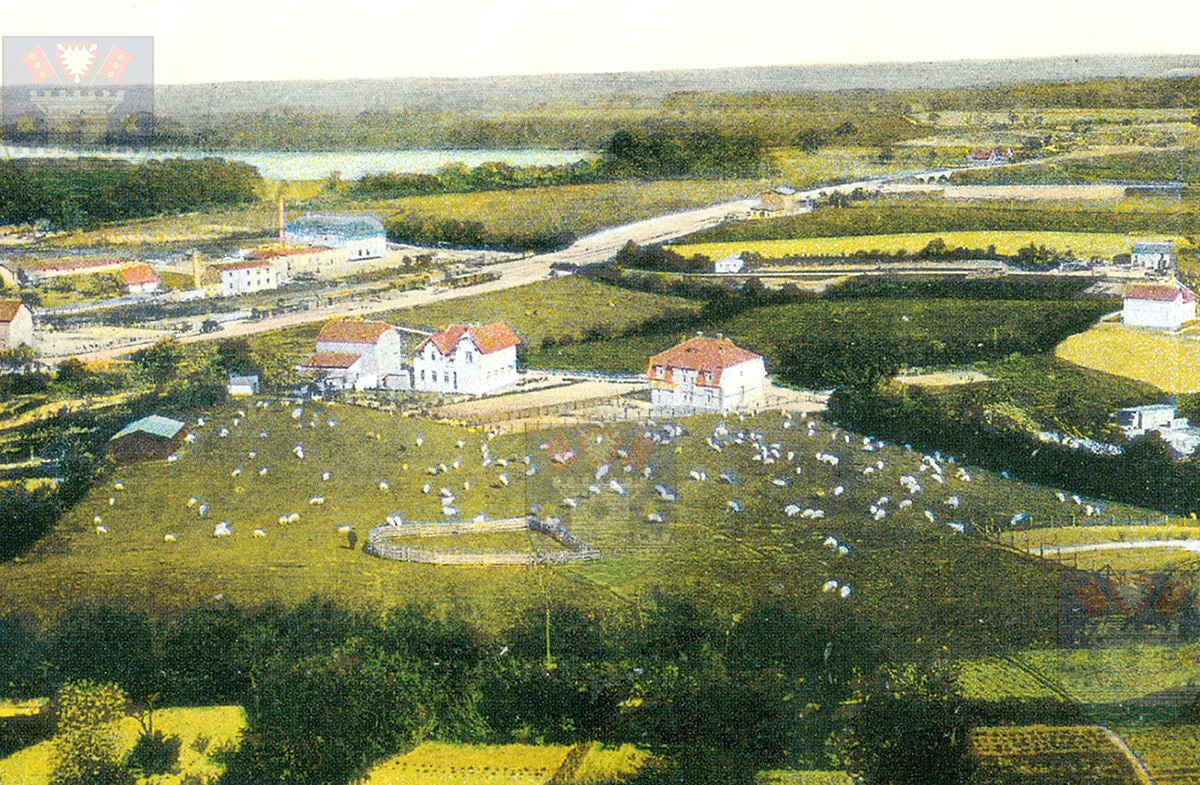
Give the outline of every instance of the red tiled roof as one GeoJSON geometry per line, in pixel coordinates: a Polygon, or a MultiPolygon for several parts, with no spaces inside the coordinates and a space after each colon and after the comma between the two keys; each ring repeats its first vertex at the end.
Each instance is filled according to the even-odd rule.
{"type": "Polygon", "coordinates": [[[132,286],[158,282],[158,278],[152,267],[148,264],[143,263],[128,268],[122,271],[123,277],[126,284],[132,286]]]}
{"type": "Polygon", "coordinates": [[[652,380],[671,382],[673,369],[691,370],[711,373],[711,380],[706,380],[699,373],[695,383],[700,386],[719,386],[721,370],[749,361],[761,359],[759,355],[737,346],[729,340],[723,338],[695,337],[668,350],[652,356],[649,361],[647,376],[652,380]],[[663,378],[656,376],[654,370],[656,366],[662,366],[665,370],[663,378]]]}
{"type": "Polygon", "coordinates": [[[384,333],[392,328],[390,324],[380,322],[349,320],[334,320],[325,324],[317,337],[318,342],[366,343],[375,344],[384,333]]]}
{"type": "Polygon", "coordinates": [[[37,273],[76,271],[99,268],[113,267],[133,263],[134,259],[126,258],[104,258],[100,259],[70,259],[47,262],[39,262],[35,267],[37,273]]]}
{"type": "Polygon", "coordinates": [[[269,261],[261,260],[244,260],[214,265],[218,270],[223,271],[229,270],[233,271],[245,269],[264,268],[269,268],[271,265],[269,261]]]}
{"type": "Polygon", "coordinates": [[[482,354],[490,354],[522,343],[505,322],[497,322],[488,325],[470,324],[472,325],[452,324],[445,329],[434,333],[427,338],[416,348],[415,353],[419,353],[431,341],[443,355],[449,355],[465,333],[482,354]]]}
{"type": "Polygon", "coordinates": [[[18,299],[0,299],[0,323],[9,323],[14,319],[19,309],[22,305],[22,301],[18,299]]]}
{"type": "Polygon", "coordinates": [[[1196,295],[1185,286],[1179,283],[1169,284],[1135,284],[1127,286],[1122,294],[1125,299],[1160,301],[1170,302],[1176,300],[1182,293],[1183,303],[1196,301],[1196,295]]]}
{"type": "Polygon", "coordinates": [[[361,355],[335,352],[321,352],[312,354],[301,366],[307,368],[343,369],[349,368],[360,359],[361,355]]]}

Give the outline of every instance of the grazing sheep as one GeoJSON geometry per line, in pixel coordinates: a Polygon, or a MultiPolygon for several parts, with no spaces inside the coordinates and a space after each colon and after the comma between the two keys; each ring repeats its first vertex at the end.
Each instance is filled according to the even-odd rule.
{"type": "Polygon", "coordinates": [[[231,472],[231,476],[236,477],[240,475],[242,471],[242,467],[238,464],[231,472]]]}
{"type": "Polygon", "coordinates": [[[837,589],[838,587],[838,582],[835,580],[830,580],[825,583],[822,588],[822,592],[828,593],[837,589]]]}
{"type": "Polygon", "coordinates": [[[253,537],[266,537],[266,530],[261,527],[257,527],[252,531],[253,537]]]}
{"type": "Polygon", "coordinates": [[[177,461],[179,456],[175,455],[171,455],[166,458],[167,463],[173,463],[177,461]]]}
{"type": "Polygon", "coordinates": [[[502,474],[498,476],[498,481],[502,486],[507,487],[509,484],[509,479],[506,474],[502,474]]]}
{"type": "Polygon", "coordinates": [[[199,502],[199,497],[193,496],[188,499],[187,504],[188,508],[193,507],[199,502]]]}
{"type": "Polygon", "coordinates": [[[571,508],[577,508],[577,502],[574,498],[567,497],[562,500],[561,506],[571,508]]]}
{"type": "Polygon", "coordinates": [[[741,508],[740,504],[735,500],[727,500],[727,507],[735,512],[740,512],[741,508]]]}
{"type": "Polygon", "coordinates": [[[647,521],[655,523],[662,523],[663,519],[661,515],[652,511],[651,513],[647,514],[647,521]]]}
{"type": "Polygon", "coordinates": [[[229,520],[225,520],[216,525],[214,528],[213,536],[216,537],[230,536],[232,533],[232,527],[229,520]]]}
{"type": "Polygon", "coordinates": [[[387,491],[390,487],[387,481],[381,480],[378,484],[379,490],[383,491],[387,491]]]}
{"type": "Polygon", "coordinates": [[[596,471],[594,476],[596,480],[602,479],[608,472],[611,466],[607,463],[600,466],[596,471]]]}
{"type": "Polygon", "coordinates": [[[597,484],[593,484],[588,486],[588,490],[591,494],[596,495],[601,495],[601,487],[597,484]]]}
{"type": "Polygon", "coordinates": [[[164,535],[164,542],[177,542],[177,536],[174,532],[169,532],[164,535]]]}
{"type": "Polygon", "coordinates": [[[309,497],[308,502],[311,505],[323,505],[325,501],[324,497],[315,495],[309,497]]]}
{"type": "Polygon", "coordinates": [[[116,481],[113,486],[114,490],[125,490],[126,486],[122,481],[116,481]]]}
{"type": "Polygon", "coordinates": [[[624,495],[625,491],[623,487],[615,480],[610,480],[609,487],[615,492],[621,495],[624,495]]]}
{"type": "Polygon", "coordinates": [[[95,526],[95,532],[99,535],[107,534],[109,530],[106,526],[98,522],[95,526]]]}
{"type": "Polygon", "coordinates": [[[258,473],[260,476],[264,476],[268,471],[268,467],[265,466],[260,469],[258,473]]]}
{"type": "Polygon", "coordinates": [[[847,598],[851,593],[851,587],[848,585],[843,585],[840,590],[839,593],[842,598],[847,598]]]}
{"type": "Polygon", "coordinates": [[[780,487],[785,487],[787,484],[787,480],[780,478],[773,478],[772,481],[773,484],[780,487]]]}
{"type": "Polygon", "coordinates": [[[110,496],[109,499],[109,505],[111,506],[115,505],[115,497],[110,496]]]}
{"type": "Polygon", "coordinates": [[[329,480],[332,474],[328,471],[324,471],[322,475],[322,480],[325,481],[329,480]]]}
{"type": "Polygon", "coordinates": [[[201,503],[198,508],[198,512],[201,517],[205,516],[210,506],[206,503],[201,503]]]}
{"type": "Polygon", "coordinates": [[[796,515],[800,513],[801,509],[798,505],[794,504],[788,504],[784,509],[785,513],[790,517],[794,517],[796,515]]]}

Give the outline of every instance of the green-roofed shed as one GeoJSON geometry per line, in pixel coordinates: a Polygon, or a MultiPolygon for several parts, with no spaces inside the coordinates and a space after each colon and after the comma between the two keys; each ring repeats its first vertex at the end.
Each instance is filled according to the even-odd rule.
{"type": "Polygon", "coordinates": [[[164,459],[175,453],[188,434],[187,426],[180,421],[156,415],[151,415],[129,424],[111,437],[107,445],[107,453],[116,462],[151,459],[164,459]]]}

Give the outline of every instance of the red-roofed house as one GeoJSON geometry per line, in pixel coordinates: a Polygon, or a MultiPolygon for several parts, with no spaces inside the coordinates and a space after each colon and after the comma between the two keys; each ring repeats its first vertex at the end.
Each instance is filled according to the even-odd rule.
{"type": "Polygon", "coordinates": [[[11,349],[24,345],[32,347],[33,343],[33,324],[31,311],[18,299],[0,299],[0,348],[11,349]]]}
{"type": "Polygon", "coordinates": [[[32,281],[36,282],[56,277],[117,271],[126,266],[133,264],[135,260],[128,258],[77,258],[39,262],[31,272],[30,277],[32,281]]]}
{"type": "Polygon", "coordinates": [[[341,387],[376,388],[385,377],[401,370],[401,344],[399,334],[391,325],[381,322],[350,320],[334,320],[325,324],[317,337],[314,354],[299,367],[302,373],[319,375],[328,383],[341,387]]]}
{"type": "Polygon", "coordinates": [[[121,271],[122,280],[130,294],[149,293],[156,291],[159,285],[159,279],[151,265],[143,263],[126,268],[121,271]]]}
{"type": "Polygon", "coordinates": [[[353,271],[349,264],[351,257],[351,249],[329,248],[310,246],[269,246],[255,250],[245,256],[248,261],[269,261],[273,267],[280,282],[290,281],[299,278],[332,278],[347,274],[353,271]]]}
{"type": "Polygon", "coordinates": [[[1177,330],[1186,322],[1196,318],[1196,295],[1189,289],[1177,281],[1165,284],[1131,284],[1124,289],[1123,323],[1129,326],[1140,326],[1166,330],[1177,330]]]}
{"type": "Polygon", "coordinates": [[[748,404],[760,402],[764,396],[767,379],[764,360],[761,356],[737,346],[727,339],[698,336],[650,358],[647,370],[652,406],[657,409],[681,411],[714,411],[727,412],[748,404]]]}
{"type": "Polygon", "coordinates": [[[517,381],[516,346],[521,342],[505,322],[490,324],[452,324],[426,338],[414,352],[413,367],[414,371],[413,386],[418,390],[481,395],[514,385],[517,381]]]}

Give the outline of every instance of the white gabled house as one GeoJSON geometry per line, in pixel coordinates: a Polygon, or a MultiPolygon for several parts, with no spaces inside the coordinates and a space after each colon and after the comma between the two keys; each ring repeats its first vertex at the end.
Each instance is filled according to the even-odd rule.
{"type": "Polygon", "coordinates": [[[650,358],[647,373],[653,408],[660,410],[729,412],[742,406],[759,403],[764,399],[767,380],[764,360],[761,356],[737,346],[727,339],[698,336],[650,358]]]}
{"type": "Polygon", "coordinates": [[[1135,284],[1125,287],[1122,316],[1123,323],[1128,326],[1137,326],[1165,330],[1177,330],[1185,323],[1196,318],[1196,294],[1176,280],[1168,284],[1135,284]]]}
{"type": "Polygon", "coordinates": [[[486,324],[452,324],[426,338],[414,351],[412,387],[417,390],[476,395],[482,395],[516,384],[518,380],[516,354],[516,347],[521,342],[505,322],[486,324]]]}
{"type": "Polygon", "coordinates": [[[313,354],[299,367],[300,373],[323,378],[334,387],[377,388],[383,378],[400,370],[402,362],[400,334],[390,325],[382,322],[347,320],[334,320],[325,324],[318,335],[313,354]]]}
{"type": "Polygon", "coordinates": [[[1136,241],[1132,246],[1130,257],[1130,266],[1134,268],[1145,269],[1157,272],[1169,272],[1173,271],[1175,263],[1174,243],[1168,242],[1136,241]]]}

